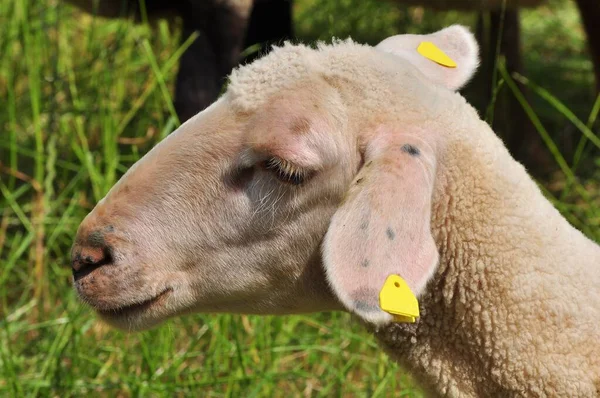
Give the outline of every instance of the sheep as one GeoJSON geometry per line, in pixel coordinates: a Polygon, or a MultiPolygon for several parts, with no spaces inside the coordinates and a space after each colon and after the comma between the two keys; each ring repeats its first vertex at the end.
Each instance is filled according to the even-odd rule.
{"type": "Polygon", "coordinates": [[[543,195],[522,165],[513,159],[502,142],[456,90],[468,82],[478,65],[478,47],[470,31],[456,24],[430,35],[396,35],[373,47],[346,40],[311,47],[287,44],[249,65],[234,70],[225,95],[164,139],[129,170],[81,223],[72,250],[74,286],[79,296],[106,322],[124,330],[141,330],[183,313],[295,314],[322,311],[348,311],[367,327],[390,356],[415,374],[418,380],[434,394],[455,397],[496,396],[547,396],[594,397],[600,395],[600,247],[570,225],[543,195]],[[390,274],[400,277],[419,301],[419,315],[414,322],[401,322],[379,307],[379,293],[390,274]],[[420,51],[424,42],[433,49],[430,53],[420,51]]]}

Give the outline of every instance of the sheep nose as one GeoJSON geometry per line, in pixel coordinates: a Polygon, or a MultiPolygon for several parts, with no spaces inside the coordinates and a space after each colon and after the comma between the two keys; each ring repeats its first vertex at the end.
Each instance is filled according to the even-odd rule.
{"type": "Polygon", "coordinates": [[[74,279],[77,280],[88,274],[94,270],[102,266],[107,265],[112,263],[112,249],[105,241],[102,231],[94,231],[86,235],[79,232],[71,252],[71,262],[74,279]]]}

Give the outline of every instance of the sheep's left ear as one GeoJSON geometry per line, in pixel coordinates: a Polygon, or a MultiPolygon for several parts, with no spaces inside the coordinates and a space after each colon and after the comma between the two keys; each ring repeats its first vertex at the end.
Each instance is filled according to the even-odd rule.
{"type": "Polygon", "coordinates": [[[431,209],[436,163],[435,138],[423,131],[393,132],[381,129],[367,146],[364,165],[353,182],[342,204],[333,217],[324,241],[323,255],[326,274],[333,291],[346,308],[368,322],[382,324],[392,321],[392,316],[380,308],[380,292],[390,275],[401,276],[416,297],[420,294],[436,269],[438,262],[438,252],[430,230],[431,209]]]}
{"type": "Polygon", "coordinates": [[[457,90],[464,86],[471,78],[479,65],[479,49],[476,40],[471,32],[465,27],[458,25],[454,25],[434,33],[426,35],[415,35],[409,34],[393,36],[384,40],[375,47],[379,50],[396,55],[408,61],[432,81],[451,90],[457,90]]]}

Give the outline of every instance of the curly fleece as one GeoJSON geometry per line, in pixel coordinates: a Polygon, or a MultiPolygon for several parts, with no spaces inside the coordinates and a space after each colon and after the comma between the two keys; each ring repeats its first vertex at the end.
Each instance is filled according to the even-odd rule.
{"type": "Polygon", "coordinates": [[[347,42],[314,48],[288,45],[275,51],[272,55],[234,73],[230,87],[234,105],[246,110],[257,109],[265,99],[290,84],[320,75],[341,92],[359,125],[368,126],[381,121],[395,123],[402,128],[417,122],[436,133],[444,148],[438,153],[431,219],[431,230],[440,255],[439,266],[420,296],[421,316],[416,324],[389,324],[370,327],[386,352],[409,369],[435,394],[456,397],[523,396],[532,397],[600,397],[600,248],[566,221],[544,196],[523,167],[512,158],[501,141],[461,96],[427,82],[398,64],[396,73],[389,74],[390,60],[369,47],[347,42]]]}

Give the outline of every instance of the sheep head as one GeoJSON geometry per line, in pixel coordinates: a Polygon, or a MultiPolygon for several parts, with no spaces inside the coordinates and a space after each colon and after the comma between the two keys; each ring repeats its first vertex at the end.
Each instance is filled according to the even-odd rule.
{"type": "Polygon", "coordinates": [[[429,36],[402,35],[389,38],[374,48],[346,41],[316,48],[286,45],[252,64],[234,71],[227,92],[209,108],[192,118],[138,161],[106,195],[80,225],[72,251],[74,283],[80,297],[97,311],[103,319],[120,328],[135,330],[150,327],[174,315],[193,312],[225,312],[267,314],[280,314],[346,309],[373,323],[388,323],[392,317],[377,307],[378,292],[388,274],[401,274],[417,296],[433,273],[439,256],[428,228],[437,157],[445,135],[429,125],[465,102],[455,91],[469,80],[477,65],[477,45],[468,30],[455,25],[429,36]],[[418,53],[417,49],[422,42],[432,43],[457,64],[450,69],[418,53]]]}

